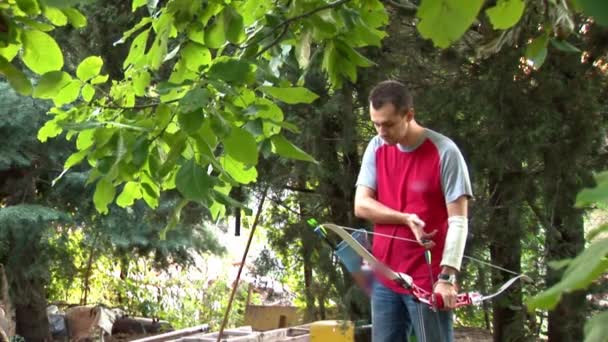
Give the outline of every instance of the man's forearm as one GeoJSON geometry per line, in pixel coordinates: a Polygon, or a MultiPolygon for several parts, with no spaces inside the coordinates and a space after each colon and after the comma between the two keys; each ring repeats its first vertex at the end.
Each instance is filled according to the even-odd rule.
{"type": "Polygon", "coordinates": [[[356,201],[355,208],[355,216],[368,220],[375,224],[398,224],[405,225],[409,214],[397,211],[386,206],[372,198],[364,198],[356,201]]]}

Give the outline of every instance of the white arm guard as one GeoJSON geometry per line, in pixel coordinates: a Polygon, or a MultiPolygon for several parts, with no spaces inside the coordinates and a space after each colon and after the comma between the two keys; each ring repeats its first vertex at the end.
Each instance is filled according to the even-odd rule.
{"type": "Polygon", "coordinates": [[[468,231],[468,219],[464,216],[453,216],[448,218],[448,227],[443,254],[441,262],[441,266],[448,266],[460,271],[461,264],[464,252],[468,231]]]}

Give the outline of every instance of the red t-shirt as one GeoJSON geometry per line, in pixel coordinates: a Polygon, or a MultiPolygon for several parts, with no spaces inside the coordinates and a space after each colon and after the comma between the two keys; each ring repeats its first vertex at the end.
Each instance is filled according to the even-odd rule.
{"type": "MultiPolygon", "coordinates": [[[[365,186],[375,190],[377,200],[388,207],[401,212],[416,214],[425,222],[425,232],[438,231],[433,238],[435,245],[431,251],[432,279],[425,258],[425,249],[416,243],[383,236],[384,235],[412,240],[416,240],[410,228],[404,225],[375,224],[373,232],[383,234],[373,236],[372,254],[395,271],[409,274],[413,279],[415,284],[429,291],[441,270],[440,265],[448,226],[447,221],[448,217],[446,203],[452,202],[462,195],[472,196],[471,186],[466,165],[460,152],[454,143],[445,136],[427,129],[420,144],[409,149],[399,145],[388,145],[378,136],[372,139],[364,155],[362,168],[357,181],[357,186],[365,186]]],[[[380,276],[379,280],[386,286],[401,294],[407,291],[391,281],[380,276]]]]}

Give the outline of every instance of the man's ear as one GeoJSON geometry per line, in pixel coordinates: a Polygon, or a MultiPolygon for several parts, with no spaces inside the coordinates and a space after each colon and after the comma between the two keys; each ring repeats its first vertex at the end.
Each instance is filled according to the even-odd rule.
{"type": "Polygon", "coordinates": [[[407,109],[405,113],[406,121],[409,122],[414,118],[414,109],[412,108],[408,109],[407,109]]]}

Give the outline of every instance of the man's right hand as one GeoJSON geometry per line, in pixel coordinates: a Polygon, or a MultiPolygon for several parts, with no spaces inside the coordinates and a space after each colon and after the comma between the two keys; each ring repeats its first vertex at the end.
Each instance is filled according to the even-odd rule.
{"type": "Polygon", "coordinates": [[[425,222],[419,218],[416,214],[405,214],[405,224],[410,227],[416,238],[416,239],[420,245],[427,249],[429,249],[435,246],[435,243],[431,239],[437,232],[437,230],[432,230],[434,231],[428,233],[424,231],[425,222]]]}

